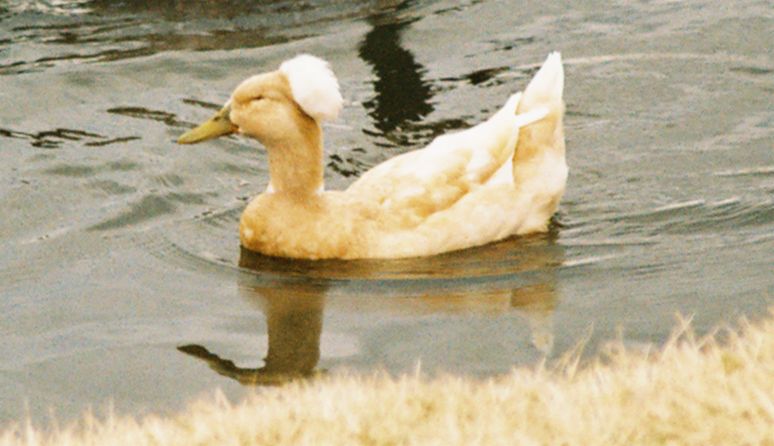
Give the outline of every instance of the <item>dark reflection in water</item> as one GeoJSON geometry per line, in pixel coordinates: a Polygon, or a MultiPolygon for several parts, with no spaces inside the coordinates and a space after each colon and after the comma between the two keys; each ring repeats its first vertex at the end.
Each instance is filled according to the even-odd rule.
{"type": "MultiPolygon", "coordinates": [[[[413,54],[401,46],[401,34],[409,25],[418,19],[407,12],[414,2],[403,1],[396,4],[385,4],[380,12],[369,16],[367,22],[373,27],[364,37],[358,48],[358,56],[372,67],[374,96],[363,103],[375,129],[364,129],[363,133],[371,137],[382,137],[388,139],[388,144],[375,138],[372,144],[386,148],[396,146],[403,150],[421,145],[433,137],[448,130],[467,126],[465,122],[458,119],[433,123],[419,122],[434,110],[432,103],[433,92],[432,83],[422,78],[426,71],[424,67],[416,61],[413,54]]],[[[367,151],[361,148],[354,148],[351,155],[331,154],[327,165],[331,170],[345,177],[356,177],[367,171],[372,165],[361,160],[361,155],[367,151]]]]}
{"type": "Polygon", "coordinates": [[[178,347],[180,351],[201,359],[219,374],[236,380],[244,385],[278,385],[294,379],[313,377],[318,374],[316,367],[320,358],[320,343],[322,331],[325,293],[324,287],[307,287],[294,289],[280,285],[276,287],[256,287],[243,290],[245,297],[260,306],[267,321],[269,345],[267,355],[264,359],[264,366],[259,368],[244,368],[236,366],[233,361],[222,358],[200,345],[194,344],[178,347]]]}
{"type": "Polygon", "coordinates": [[[61,147],[65,142],[82,142],[84,146],[91,147],[100,147],[114,144],[127,142],[140,139],[140,136],[127,136],[110,138],[106,136],[99,134],[76,129],[58,128],[32,133],[4,128],[0,128],[0,138],[7,138],[28,140],[32,147],[47,149],[53,149],[61,147]]]}
{"type": "Polygon", "coordinates": [[[108,113],[130,117],[139,119],[143,119],[161,122],[169,126],[176,127],[192,127],[193,124],[178,120],[176,115],[169,112],[158,110],[152,110],[141,107],[115,107],[107,110],[108,113]]]}
{"type": "Polygon", "coordinates": [[[261,368],[243,368],[198,344],[179,346],[179,350],[204,361],[216,372],[246,385],[275,385],[297,379],[313,377],[323,372],[316,368],[321,356],[321,339],[325,306],[356,308],[360,312],[386,312],[412,315],[435,314],[484,314],[497,315],[513,311],[525,317],[531,336],[530,342],[537,351],[547,356],[553,348],[553,333],[552,314],[557,304],[556,270],[563,260],[563,251],[553,235],[524,239],[511,239],[493,245],[432,258],[408,259],[393,261],[301,261],[267,257],[242,249],[239,263],[240,267],[252,273],[239,276],[239,289],[244,298],[256,305],[265,316],[268,329],[268,353],[261,368]]]}
{"type": "MultiPolygon", "coordinates": [[[[437,121],[426,121],[426,117],[434,110],[433,102],[434,88],[432,82],[424,78],[426,70],[415,58],[413,54],[401,45],[401,34],[418,19],[408,12],[413,5],[413,1],[405,1],[392,8],[371,16],[367,20],[373,27],[364,37],[358,49],[358,56],[372,67],[374,76],[373,87],[376,95],[364,104],[376,130],[363,129],[364,133],[370,136],[383,137],[390,142],[374,141],[377,146],[396,146],[403,150],[417,148],[430,142],[432,138],[452,130],[469,127],[470,123],[461,118],[454,118],[437,121]]],[[[350,159],[344,160],[331,160],[333,169],[348,176],[361,173],[367,170],[350,159]]]]}
{"type": "Polygon", "coordinates": [[[339,21],[366,17],[381,10],[384,6],[381,1],[338,2],[326,0],[257,2],[253,1],[210,1],[206,2],[182,0],[152,2],[136,0],[117,2],[105,0],[66,3],[32,2],[0,12],[0,16],[33,12],[58,16],[56,21],[40,24],[40,20],[25,21],[9,30],[10,36],[9,42],[43,42],[49,49],[42,56],[34,47],[28,52],[22,49],[16,59],[0,62],[0,75],[17,74],[44,70],[62,63],[108,62],[148,56],[162,52],[228,50],[270,46],[322,34],[330,26],[335,26],[339,21]]]}
{"type": "Polygon", "coordinates": [[[434,110],[430,102],[432,92],[430,84],[422,79],[425,69],[415,61],[414,55],[400,45],[400,32],[415,20],[409,19],[396,19],[395,15],[409,6],[411,2],[403,2],[395,10],[370,17],[367,21],[374,26],[365,36],[359,48],[359,56],[372,67],[375,75],[374,86],[376,96],[364,104],[369,111],[369,115],[373,118],[375,127],[385,133],[391,132],[409,121],[417,121],[434,110]]]}
{"type": "MultiPolygon", "coordinates": [[[[0,138],[7,138],[28,140],[30,145],[35,148],[52,149],[60,148],[64,144],[70,142],[80,142],[87,147],[101,147],[114,144],[124,143],[141,139],[140,136],[132,135],[111,137],[96,133],[77,129],[59,128],[37,132],[28,132],[6,128],[0,128],[0,138]]],[[[139,119],[149,120],[163,123],[171,127],[193,127],[194,123],[179,120],[176,114],[160,110],[154,110],[141,107],[126,106],[106,109],[107,113],[139,119]]],[[[207,108],[212,108],[211,104],[186,98],[184,102],[207,108]]]]}
{"type": "Polygon", "coordinates": [[[253,14],[286,14],[290,15],[307,12],[313,13],[314,9],[328,2],[315,1],[315,0],[300,2],[293,0],[276,0],[268,2],[262,2],[251,0],[209,0],[205,2],[194,0],[161,0],[150,2],[146,0],[125,0],[118,2],[111,0],[93,0],[84,5],[95,12],[111,12],[148,13],[160,16],[167,20],[184,22],[196,18],[221,19],[234,19],[253,14]]]}
{"type": "MultiPolygon", "coordinates": [[[[19,74],[44,70],[63,62],[109,62],[154,55],[161,52],[194,50],[199,51],[248,48],[279,44],[293,39],[285,36],[266,37],[264,29],[210,30],[203,34],[166,33],[135,35],[130,32],[141,24],[141,20],[128,20],[119,25],[128,29],[124,31],[112,30],[95,30],[87,24],[73,24],[63,25],[62,29],[41,29],[31,30],[26,33],[37,34],[29,37],[53,43],[72,45],[74,49],[68,52],[59,52],[55,55],[40,57],[28,60],[18,60],[0,65],[0,75],[19,74]],[[112,45],[117,48],[105,48],[112,45]],[[100,33],[107,34],[100,37],[100,33]]],[[[301,38],[305,35],[296,35],[292,38],[301,38]]]]}
{"type": "MultiPolygon", "coordinates": [[[[104,17],[126,14],[148,15],[176,22],[189,22],[195,19],[216,19],[237,20],[246,16],[274,14],[285,20],[307,21],[311,18],[329,15],[336,11],[348,11],[345,3],[327,0],[307,0],[303,2],[292,0],[276,0],[265,2],[250,0],[209,0],[205,2],[194,0],[160,0],[156,1],[140,0],[123,0],[119,2],[111,0],[88,0],[64,2],[18,1],[12,5],[0,4],[0,16],[25,13],[42,13],[72,16],[99,17],[103,20],[94,20],[104,23],[104,17]]],[[[363,5],[349,5],[349,7],[363,7],[363,5]]],[[[372,2],[359,2],[367,4],[372,2]]]]}

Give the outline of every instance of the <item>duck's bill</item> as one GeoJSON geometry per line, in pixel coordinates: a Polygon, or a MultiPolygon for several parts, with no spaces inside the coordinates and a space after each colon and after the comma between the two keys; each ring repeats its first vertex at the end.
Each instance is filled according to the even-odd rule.
{"type": "Polygon", "coordinates": [[[230,105],[227,105],[218,112],[207,121],[180,136],[177,142],[180,144],[192,144],[197,143],[229,134],[235,133],[238,129],[229,119],[230,109],[230,105]]]}

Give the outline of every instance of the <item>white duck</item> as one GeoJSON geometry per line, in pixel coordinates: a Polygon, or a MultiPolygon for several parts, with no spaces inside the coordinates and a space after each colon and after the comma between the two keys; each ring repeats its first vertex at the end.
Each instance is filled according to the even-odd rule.
{"type": "Polygon", "coordinates": [[[250,201],[240,220],[240,236],[243,247],[271,256],[314,259],[394,258],[431,255],[481,245],[511,236],[545,231],[565,189],[567,174],[563,128],[563,69],[559,53],[552,53],[522,93],[514,94],[494,116],[473,128],[437,137],[428,147],[400,155],[375,166],[344,191],[323,191],[323,150],[321,121],[336,119],[342,105],[337,80],[325,61],[309,55],[298,56],[281,64],[279,70],[250,77],[236,88],[226,106],[211,119],[180,137],[179,143],[188,144],[235,132],[258,139],[268,150],[270,179],[267,190],[250,201]]]}

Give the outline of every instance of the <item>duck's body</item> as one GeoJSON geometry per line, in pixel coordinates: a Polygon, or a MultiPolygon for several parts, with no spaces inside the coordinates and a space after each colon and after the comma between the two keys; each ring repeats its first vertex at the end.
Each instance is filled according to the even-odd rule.
{"type": "MultiPolygon", "coordinates": [[[[252,78],[238,87],[225,110],[232,126],[263,141],[269,153],[271,182],[266,191],[252,200],[243,213],[240,224],[241,243],[248,249],[275,256],[312,259],[331,258],[393,258],[429,255],[485,244],[514,235],[545,231],[564,191],[567,174],[562,124],[563,108],[562,98],[563,72],[559,55],[553,53],[523,93],[512,96],[503,108],[488,120],[467,130],[439,137],[425,149],[409,152],[386,161],[370,170],[344,191],[323,191],[322,136],[319,122],[337,113],[338,90],[328,97],[316,90],[310,93],[293,74],[294,64],[305,55],[285,63],[279,71],[252,78]],[[266,98],[287,102],[268,108],[266,98]]],[[[317,59],[303,59],[302,63],[325,63],[317,59]]],[[[330,79],[324,79],[327,90],[331,89],[330,79]]],[[[328,70],[320,76],[333,75],[328,70]]]]}

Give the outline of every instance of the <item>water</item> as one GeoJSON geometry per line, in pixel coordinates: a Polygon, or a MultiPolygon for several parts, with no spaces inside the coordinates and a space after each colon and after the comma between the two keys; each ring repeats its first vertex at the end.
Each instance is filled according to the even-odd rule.
{"type": "Polygon", "coordinates": [[[633,348],[666,340],[675,325],[675,314],[692,315],[694,327],[701,333],[744,316],[760,319],[774,300],[774,66],[771,49],[774,27],[770,1],[746,1],[727,6],[708,1],[604,2],[387,2],[279,1],[260,6],[248,1],[193,2],[15,1],[0,3],[0,335],[0,422],[31,417],[72,419],[90,407],[101,414],[111,402],[118,413],[172,412],[219,387],[232,399],[252,391],[239,383],[272,384],[294,377],[349,370],[444,373],[489,376],[564,353],[586,337],[590,353],[619,336],[633,348]],[[341,188],[379,161],[428,143],[435,135],[474,124],[495,111],[512,92],[521,89],[550,50],[563,52],[566,66],[566,130],[570,175],[568,190],[551,233],[427,259],[319,263],[274,260],[239,252],[236,224],[246,200],[266,186],[268,160],[252,141],[231,137],[187,148],[173,144],[178,135],[222,104],[238,81],[303,51],[330,59],[348,103],[340,120],[326,127],[327,187],[341,188]]]}

